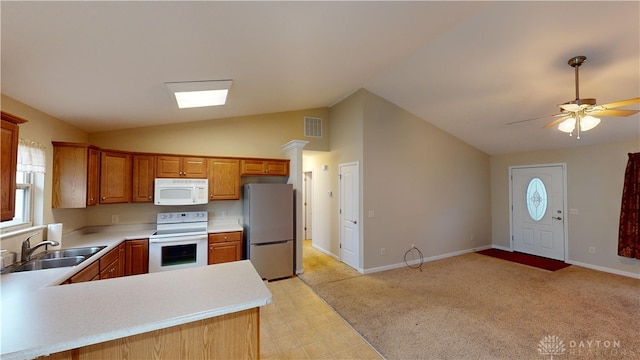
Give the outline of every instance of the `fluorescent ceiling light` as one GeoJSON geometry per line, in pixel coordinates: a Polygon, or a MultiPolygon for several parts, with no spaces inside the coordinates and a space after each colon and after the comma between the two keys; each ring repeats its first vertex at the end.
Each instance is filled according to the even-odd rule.
{"type": "Polygon", "coordinates": [[[166,83],[167,87],[174,93],[179,108],[186,108],[225,105],[227,95],[233,81],[230,80],[217,80],[215,81],[178,82],[166,83]]]}

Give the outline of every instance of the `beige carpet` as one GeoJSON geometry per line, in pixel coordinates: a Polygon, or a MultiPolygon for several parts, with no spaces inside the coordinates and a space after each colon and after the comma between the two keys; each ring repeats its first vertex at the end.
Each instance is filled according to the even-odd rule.
{"type": "Polygon", "coordinates": [[[469,254],[427,263],[420,270],[405,268],[367,275],[362,275],[313,249],[305,247],[305,273],[299,276],[387,359],[548,359],[552,358],[565,359],[640,359],[640,281],[574,266],[552,272],[477,254],[469,254]],[[306,261],[316,257],[325,258],[306,261]]]}

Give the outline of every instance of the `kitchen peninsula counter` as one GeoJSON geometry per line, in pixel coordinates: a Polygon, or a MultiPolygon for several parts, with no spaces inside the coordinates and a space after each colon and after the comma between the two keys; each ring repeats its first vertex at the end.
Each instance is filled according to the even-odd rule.
{"type": "MultiPolygon", "coordinates": [[[[233,341],[218,328],[238,333],[237,340],[246,342],[248,338],[255,343],[255,348],[241,350],[250,357],[257,357],[259,307],[271,303],[271,294],[249,260],[221,264],[59,286],[44,286],[28,291],[20,291],[2,299],[2,322],[1,359],[28,359],[63,352],[58,358],[71,358],[70,351],[78,351],[91,346],[102,346],[101,351],[110,343],[115,344],[111,354],[115,354],[119,351],[136,351],[137,341],[145,334],[154,334],[156,341],[162,341],[162,336],[172,337],[159,349],[149,345],[148,359],[154,356],[166,357],[178,353],[193,358],[201,358],[210,347],[233,347],[233,341]],[[227,321],[223,327],[207,322],[216,320],[227,321]],[[125,338],[126,345],[117,348],[118,341],[113,340],[125,338]],[[188,331],[198,331],[200,336],[188,336],[188,331]],[[188,330],[192,323],[202,327],[195,330],[188,330]],[[213,329],[211,334],[207,335],[207,329],[213,329]],[[203,340],[206,344],[195,344],[203,340]]],[[[50,279],[58,275],[51,272],[50,279]]]]}

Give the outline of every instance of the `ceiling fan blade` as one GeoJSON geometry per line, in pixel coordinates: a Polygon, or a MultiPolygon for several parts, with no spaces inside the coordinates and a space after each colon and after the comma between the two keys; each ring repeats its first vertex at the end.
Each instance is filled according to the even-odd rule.
{"type": "Polygon", "coordinates": [[[589,113],[589,115],[598,116],[624,117],[632,115],[637,113],[640,112],[640,110],[616,110],[604,109],[602,110],[596,111],[589,113]]]}
{"type": "Polygon", "coordinates": [[[570,116],[566,116],[555,120],[545,125],[543,128],[549,128],[561,123],[562,122],[572,117],[570,116]]]}
{"type": "Polygon", "coordinates": [[[564,116],[564,114],[551,114],[553,115],[548,115],[524,120],[520,120],[507,123],[507,125],[517,124],[520,123],[532,121],[541,119],[550,118],[548,117],[564,116]]]}
{"type": "Polygon", "coordinates": [[[640,103],[640,96],[639,98],[635,98],[619,101],[606,104],[600,106],[607,108],[608,109],[609,109],[627,106],[640,103]]]}

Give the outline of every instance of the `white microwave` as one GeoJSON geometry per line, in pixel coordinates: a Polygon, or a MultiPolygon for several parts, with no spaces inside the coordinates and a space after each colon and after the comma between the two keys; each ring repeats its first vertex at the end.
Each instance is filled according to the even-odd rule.
{"type": "Polygon", "coordinates": [[[154,185],[154,205],[183,205],[208,204],[208,179],[196,179],[174,178],[156,178],[154,185]]]}

